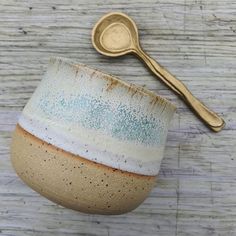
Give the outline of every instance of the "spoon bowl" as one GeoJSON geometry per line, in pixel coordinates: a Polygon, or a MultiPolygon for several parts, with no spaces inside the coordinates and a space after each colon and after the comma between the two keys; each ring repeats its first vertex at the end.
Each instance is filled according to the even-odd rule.
{"type": "Polygon", "coordinates": [[[93,45],[96,49],[98,51],[102,54],[108,56],[115,57],[127,54],[128,53],[134,52],[138,45],[139,40],[138,39],[138,30],[134,21],[122,13],[111,13],[106,15],[99,20],[93,29],[92,34],[92,39],[93,45]]]}

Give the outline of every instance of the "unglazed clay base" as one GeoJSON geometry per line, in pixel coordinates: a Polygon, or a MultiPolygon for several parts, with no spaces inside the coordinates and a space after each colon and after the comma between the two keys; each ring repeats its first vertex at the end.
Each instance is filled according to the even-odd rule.
{"type": "Polygon", "coordinates": [[[137,174],[119,170],[80,157],[80,156],[72,154],[54,146],[34,136],[26,131],[18,124],[13,136],[11,151],[11,156],[13,165],[17,173],[21,178],[25,182],[31,187],[38,192],[49,199],[66,207],[88,213],[105,214],[121,214],[130,211],[134,209],[143,202],[154,185],[156,177],[137,174]]]}

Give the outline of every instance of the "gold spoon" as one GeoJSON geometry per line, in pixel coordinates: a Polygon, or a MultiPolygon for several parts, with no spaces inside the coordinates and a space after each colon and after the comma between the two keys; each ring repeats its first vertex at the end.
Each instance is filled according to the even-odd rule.
{"type": "Polygon", "coordinates": [[[208,108],[194,96],[191,93],[183,83],[177,79],[143,51],[139,43],[138,31],[137,27],[135,23],[131,18],[124,14],[116,12],[112,12],[102,17],[97,23],[94,27],[92,33],[92,41],[93,45],[97,51],[104,55],[114,57],[124,55],[129,53],[133,53],[143,60],[152,72],[163,82],[168,86],[182,98],[205,123],[209,128],[216,132],[220,131],[224,127],[225,123],[223,119],[221,118],[215,113],[208,108]]]}

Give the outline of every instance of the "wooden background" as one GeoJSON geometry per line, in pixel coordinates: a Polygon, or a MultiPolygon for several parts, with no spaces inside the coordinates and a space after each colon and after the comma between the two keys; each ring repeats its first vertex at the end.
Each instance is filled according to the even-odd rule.
{"type": "Polygon", "coordinates": [[[61,236],[68,235],[135,236],[142,235],[147,236],[236,235],[236,0],[212,0],[105,0],[101,1],[93,0],[0,0],[0,236],[7,236],[61,236]],[[125,80],[148,88],[170,99],[178,108],[169,131],[165,155],[157,183],[149,198],[138,208],[130,213],[118,216],[103,216],[82,214],[61,207],[40,196],[22,183],[13,171],[9,158],[9,148],[12,132],[22,109],[39,83],[50,56],[64,56],[106,71],[120,77],[125,80]],[[194,94],[214,110],[223,116],[227,124],[224,130],[216,135],[208,130],[177,97],[162,84],[132,55],[115,59],[110,59],[100,55],[93,49],[90,38],[91,30],[96,21],[104,14],[113,10],[128,13],[137,23],[143,48],[189,87],[194,94]]]}

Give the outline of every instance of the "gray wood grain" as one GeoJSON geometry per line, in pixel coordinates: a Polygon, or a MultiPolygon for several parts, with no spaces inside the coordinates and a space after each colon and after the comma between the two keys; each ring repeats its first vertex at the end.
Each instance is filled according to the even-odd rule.
{"type": "Polygon", "coordinates": [[[158,0],[106,0],[102,1],[90,0],[52,0],[0,0],[0,236],[11,236],[91,235],[130,236],[138,235],[153,236],[228,235],[236,235],[236,65],[236,2],[232,0],[158,0]],[[119,216],[101,216],[82,214],[61,207],[40,196],[21,182],[12,169],[9,158],[9,147],[11,140],[11,134],[21,110],[39,83],[50,56],[64,56],[103,70],[118,76],[125,80],[148,88],[170,99],[178,108],[170,129],[165,154],[157,184],[147,200],[137,209],[130,213],[119,216]],[[225,118],[227,126],[218,135],[208,130],[177,97],[155,78],[137,59],[130,55],[122,58],[110,59],[100,55],[92,48],[90,37],[92,27],[101,16],[110,11],[122,11],[129,14],[137,22],[143,47],[146,51],[185,83],[198,98],[225,118]]]}

